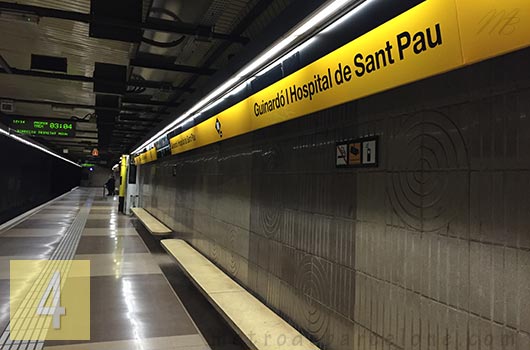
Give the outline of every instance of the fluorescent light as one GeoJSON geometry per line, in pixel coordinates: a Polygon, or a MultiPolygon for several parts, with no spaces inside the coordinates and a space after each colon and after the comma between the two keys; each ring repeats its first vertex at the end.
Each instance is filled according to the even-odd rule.
{"type": "Polygon", "coordinates": [[[279,64],[285,61],[290,58],[295,54],[304,50],[308,47],[312,45],[316,40],[316,37],[311,37],[303,43],[301,45],[297,46],[287,53],[281,57],[281,59],[268,66],[264,69],[260,70],[256,75],[257,77],[264,75],[273,69],[279,66],[279,64]]]}
{"type": "MultiPolygon", "coordinates": [[[[295,42],[302,36],[316,27],[323,24],[334,16],[338,15],[342,9],[356,2],[355,0],[336,0],[331,2],[326,6],[317,11],[314,15],[303,22],[288,34],[246,66],[227,81],[202,99],[191,108],[134,150],[132,153],[137,153],[151,145],[161,137],[169,132],[174,130],[188,119],[192,119],[203,107],[207,106],[218,99],[222,95],[233,89],[238,89],[262,69],[271,69],[270,65],[274,65],[280,61],[300,50],[300,45],[282,55],[280,54],[288,47],[295,42]]],[[[360,7],[357,7],[347,13],[350,14],[360,7]]],[[[305,46],[307,41],[300,44],[305,46]]],[[[365,3],[370,1],[365,0],[365,3]]]]}
{"type": "Polygon", "coordinates": [[[251,78],[240,84],[230,91],[230,95],[235,95],[243,91],[248,85],[250,83],[254,80],[254,77],[251,77],[251,78]]]}
{"type": "Polygon", "coordinates": [[[264,69],[259,71],[256,75],[256,77],[260,77],[265,75],[272,70],[279,67],[281,63],[277,62],[275,64],[271,64],[264,69]]]}
{"type": "Polygon", "coordinates": [[[359,11],[364,8],[372,2],[369,1],[365,1],[360,4],[353,9],[355,10],[350,11],[346,14],[332,23],[320,32],[323,33],[327,33],[332,31],[345,22],[351,19],[352,16],[359,11]]]}
{"type": "Polygon", "coordinates": [[[302,35],[306,32],[321,24],[327,20],[331,17],[340,9],[352,1],[346,0],[335,0],[331,4],[327,6],[317,13],[295,31],[292,35],[298,36],[302,35]]]}
{"type": "Polygon", "coordinates": [[[278,54],[298,38],[298,36],[290,35],[279,43],[264,53],[255,60],[249,65],[246,67],[239,73],[239,77],[246,77],[246,76],[254,73],[258,69],[266,63],[274,56],[278,54]]]}
{"type": "Polygon", "coordinates": [[[204,112],[205,111],[209,110],[217,106],[222,103],[225,99],[224,97],[222,98],[220,97],[204,108],[204,112]]]}
{"type": "Polygon", "coordinates": [[[0,129],[0,133],[12,138],[17,141],[25,144],[29,146],[37,149],[48,154],[79,167],[81,167],[80,165],[51,151],[41,146],[36,144],[16,135],[9,132],[1,128],[0,129]]]}

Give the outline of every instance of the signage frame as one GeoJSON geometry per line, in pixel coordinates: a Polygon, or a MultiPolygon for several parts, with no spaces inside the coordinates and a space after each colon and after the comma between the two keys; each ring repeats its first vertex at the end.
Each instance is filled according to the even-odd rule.
{"type": "Polygon", "coordinates": [[[339,169],[342,168],[375,168],[379,167],[380,159],[379,140],[380,138],[378,134],[374,136],[365,137],[338,142],[335,145],[335,159],[338,160],[338,151],[339,147],[346,146],[347,151],[347,157],[343,165],[335,163],[335,167],[339,169]],[[375,149],[374,160],[366,160],[364,155],[364,151],[365,145],[370,142],[375,142],[375,149]],[[350,162],[350,147],[355,144],[359,144],[360,146],[358,150],[359,159],[358,163],[350,162]]]}
{"type": "Polygon", "coordinates": [[[9,128],[18,133],[32,137],[61,138],[75,138],[77,131],[77,125],[76,120],[47,118],[40,118],[20,116],[9,117],[8,122],[9,128]],[[61,128],[52,128],[51,125],[61,125],[61,128]],[[42,127],[36,127],[34,123],[40,123],[42,127]],[[67,123],[70,127],[64,128],[67,123]],[[54,132],[56,134],[47,134],[54,132]]]}

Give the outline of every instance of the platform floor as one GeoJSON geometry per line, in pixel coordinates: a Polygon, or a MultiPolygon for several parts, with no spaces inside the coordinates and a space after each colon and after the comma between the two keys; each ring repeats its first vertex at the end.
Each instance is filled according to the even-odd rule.
{"type": "MultiPolygon", "coordinates": [[[[168,257],[163,254],[156,240],[143,232],[134,218],[118,213],[117,197],[102,197],[100,189],[78,189],[52,203],[9,230],[0,233],[0,332],[9,325],[9,264],[11,259],[50,259],[59,245],[72,232],[71,225],[84,224],[77,245],[69,248],[74,259],[91,260],[91,340],[87,342],[73,342],[49,341],[31,346],[47,349],[141,349],[145,350],[182,349],[239,349],[239,346],[221,341],[210,346],[175,291],[180,285],[186,294],[195,294],[183,275],[174,270],[175,266],[168,257]]],[[[207,331],[213,329],[217,335],[229,333],[216,314],[199,321],[207,331]]],[[[199,296],[193,295],[191,307],[206,309],[199,296]]],[[[31,347],[8,346],[0,342],[0,349],[23,349],[31,347]]]]}

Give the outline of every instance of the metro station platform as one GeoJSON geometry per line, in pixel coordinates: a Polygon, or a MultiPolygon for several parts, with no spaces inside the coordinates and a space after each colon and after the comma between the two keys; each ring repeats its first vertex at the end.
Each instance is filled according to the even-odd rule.
{"type": "Polygon", "coordinates": [[[2,331],[0,349],[141,349],[145,350],[162,349],[242,349],[232,332],[189,284],[186,278],[181,275],[173,262],[159,247],[158,243],[139,227],[135,227],[135,220],[118,212],[117,197],[102,197],[101,190],[80,188],[72,191],[50,203],[12,227],[0,232],[0,327],[2,331]],[[61,259],[90,260],[90,341],[27,341],[23,342],[11,341],[7,335],[9,331],[10,260],[56,260],[61,259]],[[186,307],[176,291],[190,303],[186,307]],[[198,322],[207,332],[206,338],[197,324],[198,322]],[[197,316],[197,322],[190,316],[190,312],[197,316]]]}
{"type": "Polygon", "coordinates": [[[0,350],[530,350],[530,30],[530,0],[196,0],[0,0],[0,350]]]}

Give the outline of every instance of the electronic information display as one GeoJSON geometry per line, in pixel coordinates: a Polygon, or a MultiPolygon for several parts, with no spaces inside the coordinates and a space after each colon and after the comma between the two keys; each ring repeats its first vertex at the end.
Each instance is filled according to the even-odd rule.
{"type": "Polygon", "coordinates": [[[10,127],[15,131],[19,133],[31,136],[46,137],[74,137],[75,135],[76,123],[68,120],[54,120],[30,118],[17,118],[19,117],[11,119],[10,127]]]}

